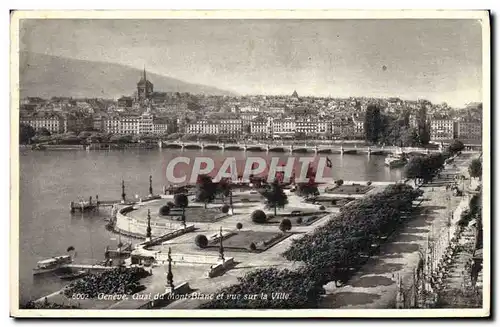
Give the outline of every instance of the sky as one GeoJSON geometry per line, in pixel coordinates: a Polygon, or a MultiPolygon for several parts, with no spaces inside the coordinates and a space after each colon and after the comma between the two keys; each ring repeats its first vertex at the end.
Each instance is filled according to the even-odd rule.
{"type": "Polygon", "coordinates": [[[452,106],[461,107],[470,102],[482,101],[482,56],[481,25],[478,20],[424,20],[420,19],[390,20],[222,20],[215,19],[125,20],[54,19],[36,20],[21,20],[20,50],[86,60],[118,63],[142,69],[190,82],[214,86],[241,94],[263,94],[274,95],[291,94],[295,90],[302,96],[331,96],[335,97],[366,96],[384,97],[393,96],[409,99],[423,98],[437,103],[446,102],[452,106]]]}

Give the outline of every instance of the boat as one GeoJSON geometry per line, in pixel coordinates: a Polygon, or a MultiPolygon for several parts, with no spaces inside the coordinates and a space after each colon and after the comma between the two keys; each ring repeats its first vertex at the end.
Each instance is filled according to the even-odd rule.
{"type": "Polygon", "coordinates": [[[402,152],[401,152],[391,155],[390,155],[386,158],[385,159],[385,165],[390,167],[391,168],[397,168],[405,166],[408,161],[407,155],[402,152]]]}
{"type": "Polygon", "coordinates": [[[63,265],[69,264],[73,262],[73,258],[69,255],[63,255],[61,256],[53,257],[51,258],[42,260],[37,262],[37,266],[33,270],[33,275],[38,275],[46,273],[54,272],[54,271],[63,267],[65,266],[63,265]]]}
{"type": "Polygon", "coordinates": [[[57,276],[62,280],[72,280],[84,277],[89,274],[89,272],[85,270],[81,270],[76,272],[60,275],[57,276]]]}

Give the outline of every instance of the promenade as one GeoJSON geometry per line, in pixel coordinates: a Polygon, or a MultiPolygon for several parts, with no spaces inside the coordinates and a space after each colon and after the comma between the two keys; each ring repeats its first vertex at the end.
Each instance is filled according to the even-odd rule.
{"type": "MultiPolygon", "coordinates": [[[[467,209],[470,197],[466,195],[462,197],[453,196],[452,191],[446,189],[446,184],[452,182],[454,174],[467,174],[467,167],[472,157],[465,155],[455,159],[456,169],[451,166],[446,166],[444,172],[445,178],[440,178],[420,187],[424,192],[421,205],[417,210],[414,218],[406,223],[402,231],[389,242],[382,246],[379,255],[371,258],[349,281],[345,286],[337,288],[333,282],[324,286],[326,292],[320,304],[320,308],[357,309],[372,309],[395,308],[398,289],[398,279],[401,278],[403,290],[412,285],[414,272],[427,248],[428,240],[435,241],[444,240],[448,237],[446,225],[452,212],[451,224],[456,225],[462,212],[467,209]]],[[[471,188],[475,188],[477,181],[472,180],[471,188]]]]}

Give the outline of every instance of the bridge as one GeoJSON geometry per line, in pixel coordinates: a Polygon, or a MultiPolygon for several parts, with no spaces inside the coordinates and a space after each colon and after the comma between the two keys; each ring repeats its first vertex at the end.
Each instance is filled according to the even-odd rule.
{"type": "Polygon", "coordinates": [[[357,154],[380,155],[386,155],[392,153],[404,152],[409,153],[413,152],[426,153],[441,152],[441,149],[433,149],[413,147],[377,146],[361,146],[346,144],[301,144],[297,143],[293,144],[275,143],[242,143],[198,142],[185,142],[179,141],[171,142],[159,141],[159,147],[180,149],[185,150],[189,149],[200,150],[222,150],[257,152],[278,152],[301,153],[313,153],[318,154],[322,153],[329,154],[357,154]]]}

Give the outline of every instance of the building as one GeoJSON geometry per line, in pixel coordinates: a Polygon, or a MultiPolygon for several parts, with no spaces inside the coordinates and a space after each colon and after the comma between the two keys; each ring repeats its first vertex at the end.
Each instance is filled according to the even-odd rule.
{"type": "Polygon", "coordinates": [[[139,82],[137,84],[137,98],[139,101],[143,101],[147,99],[151,99],[151,97],[153,93],[153,83],[151,83],[148,79],[147,81],[146,70],[144,67],[143,75],[139,82]]]}
{"type": "Polygon", "coordinates": [[[153,132],[153,116],[148,110],[142,114],[139,119],[138,134],[152,134],[153,132]]]}
{"type": "Polygon", "coordinates": [[[189,124],[186,127],[186,133],[189,134],[219,134],[220,129],[220,125],[218,122],[210,120],[202,120],[197,122],[189,124]]]}
{"type": "Polygon", "coordinates": [[[238,136],[242,134],[243,130],[243,121],[240,119],[221,119],[220,122],[219,133],[222,134],[234,136],[238,136]]]}
{"type": "Polygon", "coordinates": [[[125,96],[123,96],[117,100],[117,103],[118,107],[123,108],[131,108],[133,104],[133,100],[131,97],[125,96]]]}
{"type": "Polygon", "coordinates": [[[311,135],[316,133],[317,131],[318,121],[313,119],[300,119],[295,122],[295,132],[298,133],[303,133],[306,135],[311,135]]]}
{"type": "Polygon", "coordinates": [[[172,129],[172,124],[170,120],[166,117],[154,117],[153,120],[152,129],[152,133],[155,134],[159,135],[168,133],[173,132],[172,129]]]}
{"type": "Polygon", "coordinates": [[[36,130],[39,130],[43,128],[47,129],[51,133],[60,133],[64,132],[64,118],[60,115],[52,113],[45,113],[41,114],[37,114],[26,116],[20,116],[20,123],[30,126],[36,130]]]}
{"type": "Polygon", "coordinates": [[[285,135],[291,135],[295,134],[296,128],[296,123],[294,118],[290,117],[282,119],[276,119],[272,120],[271,126],[272,132],[274,136],[285,135]]]}
{"type": "Polygon", "coordinates": [[[265,136],[267,137],[270,133],[271,128],[269,120],[262,117],[257,117],[259,118],[256,118],[250,122],[250,132],[252,136],[261,137],[265,136]]]}
{"type": "Polygon", "coordinates": [[[353,117],[354,128],[353,132],[353,136],[356,138],[363,138],[365,137],[364,124],[364,117],[353,117]]]}
{"type": "Polygon", "coordinates": [[[430,120],[430,132],[431,140],[448,140],[456,138],[457,135],[456,130],[457,124],[453,120],[449,119],[443,119],[439,120],[430,120]]]}
{"type": "Polygon", "coordinates": [[[141,118],[141,116],[128,114],[129,115],[124,115],[120,117],[119,122],[119,134],[139,134],[139,125],[141,118]]]}
{"type": "Polygon", "coordinates": [[[481,140],[482,138],[482,123],[480,122],[466,121],[461,121],[457,122],[457,136],[459,139],[468,140],[481,140]]]}
{"type": "Polygon", "coordinates": [[[107,133],[117,134],[121,133],[121,118],[119,115],[115,114],[111,114],[104,118],[104,124],[103,122],[104,127],[104,131],[107,133]]]}

